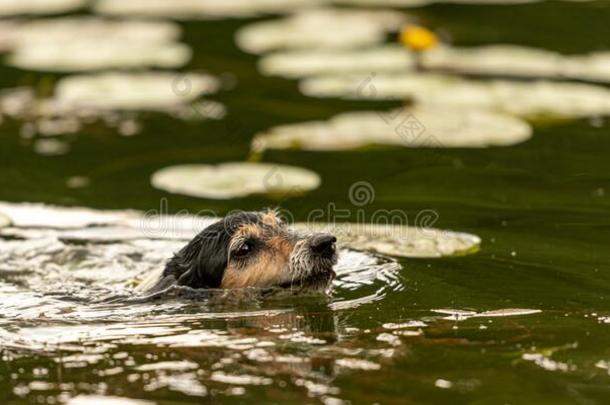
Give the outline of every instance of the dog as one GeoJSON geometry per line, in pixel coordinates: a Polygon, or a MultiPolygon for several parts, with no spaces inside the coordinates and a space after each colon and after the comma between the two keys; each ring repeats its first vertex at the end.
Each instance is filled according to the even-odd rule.
{"type": "Polygon", "coordinates": [[[260,212],[241,212],[230,215],[208,226],[196,236],[167,262],[162,274],[142,283],[137,289],[150,294],[164,290],[172,285],[185,286],[197,289],[231,289],[251,287],[261,288],[276,287],[287,288],[293,290],[326,290],[335,276],[333,268],[337,262],[336,237],[325,233],[301,234],[289,229],[276,212],[272,210],[260,212]]]}

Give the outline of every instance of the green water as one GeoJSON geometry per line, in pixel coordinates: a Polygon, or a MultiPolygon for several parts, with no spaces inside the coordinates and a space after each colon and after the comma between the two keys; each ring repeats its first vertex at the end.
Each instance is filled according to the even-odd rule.
{"type": "MultiPolygon", "coordinates": [[[[222,212],[279,205],[303,220],[311,210],[329,205],[355,210],[348,197],[350,184],[367,180],[375,188],[375,201],[361,208],[369,215],[378,209],[404,209],[411,217],[428,208],[439,213],[435,227],[474,233],[484,240],[476,255],[455,258],[401,260],[404,290],[388,293],[382,300],[350,310],[332,312],[323,302],[299,300],[282,303],[301,317],[273,320],[326,339],[328,347],[312,349],[306,344],[285,349],[312,359],[306,371],[285,370],[238,358],[233,368],[242,374],[268,375],[271,385],[248,385],[244,394],[233,396],[210,383],[205,398],[167,389],[147,390],[142,379],[130,381],[128,371],[104,377],[98,373],[121,364],[113,355],[127,351],[137,365],[151,362],[146,353],[153,353],[161,360],[187,359],[208,370],[230,350],[217,348],[160,348],[149,345],[116,344],[102,361],[79,368],[64,368],[46,354],[4,352],[0,365],[0,399],[4,403],[41,403],[57,397],[61,392],[114,395],[152,400],[164,404],[194,402],[260,403],[319,402],[326,396],[309,396],[296,379],[318,377],[338,390],[328,395],[357,403],[603,404],[610,398],[610,374],[599,362],[610,362],[610,324],[602,321],[610,315],[610,204],[610,131],[607,121],[593,125],[587,120],[536,128],[533,139],[518,146],[488,149],[380,149],[338,153],[266,152],[261,160],[307,167],[321,174],[322,187],[302,197],[275,201],[260,197],[226,201],[210,201],[166,194],[149,186],[152,171],[174,164],[246,160],[252,135],[277,124],[327,118],[342,111],[381,109],[395,104],[310,99],[299,94],[294,81],[261,77],[256,68],[256,57],[240,52],[233,43],[233,33],[244,20],[184,23],[185,41],[195,49],[195,58],[184,70],[202,70],[219,75],[227,72],[236,78],[235,87],[210,97],[225,104],[229,115],[222,121],[181,122],[159,114],[147,114],[141,135],[124,138],[101,126],[70,137],[71,153],[57,158],[35,155],[30,144],[18,136],[19,124],[7,122],[0,127],[0,200],[41,202],[99,208],[159,209],[161,198],[168,198],[170,211],[212,209],[222,212]],[[424,319],[439,307],[480,311],[504,308],[529,308],[542,310],[539,314],[501,318],[475,318],[463,321],[436,320],[417,337],[404,339],[391,358],[377,360],[381,369],[338,371],[333,361],[350,349],[365,351],[392,347],[375,340],[384,323],[424,319]],[[13,387],[40,379],[34,369],[47,368],[46,382],[69,384],[18,396],[13,387]],[[567,367],[554,370],[521,357],[525,353],[543,352],[551,362],[567,367]],[[87,175],[92,184],[79,190],[66,187],[66,178],[87,175]],[[453,383],[447,390],[434,385],[439,379],[453,383]],[[348,326],[361,332],[337,334],[348,326]]],[[[455,44],[516,43],[572,53],[608,49],[610,6],[601,1],[588,3],[553,2],[516,6],[473,6],[439,5],[414,11],[423,21],[448,32],[455,44]]],[[[206,320],[184,322],[185,327],[260,338],[268,334],[266,326],[246,319],[206,320]]],[[[20,84],[39,85],[56,77],[1,67],[0,83],[4,88],[20,84]]]]}

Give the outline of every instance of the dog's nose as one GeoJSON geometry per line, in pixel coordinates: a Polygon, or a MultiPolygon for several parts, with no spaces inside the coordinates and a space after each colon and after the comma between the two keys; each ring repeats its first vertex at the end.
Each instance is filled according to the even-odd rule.
{"type": "Polygon", "coordinates": [[[311,251],[316,254],[329,257],[335,254],[335,243],[337,240],[335,236],[327,234],[320,234],[313,237],[310,244],[311,251]]]}

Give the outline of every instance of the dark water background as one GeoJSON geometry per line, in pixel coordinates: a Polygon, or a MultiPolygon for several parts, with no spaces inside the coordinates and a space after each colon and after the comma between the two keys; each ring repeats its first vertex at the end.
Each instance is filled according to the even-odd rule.
{"type": "MultiPolygon", "coordinates": [[[[607,120],[584,120],[537,128],[531,141],[512,147],[485,149],[379,149],[337,153],[267,152],[261,160],[310,168],[322,175],[322,187],[302,197],[278,201],[260,197],[218,202],[165,194],[149,186],[149,177],[156,169],[175,164],[246,160],[252,135],[277,124],[327,118],[342,111],[380,109],[397,104],[313,99],[298,94],[295,81],[261,77],[256,68],[257,57],[243,53],[234,46],[233,33],[247,21],[184,22],[184,40],[196,53],[186,70],[203,70],[217,75],[230,74],[235,78],[235,87],[210,97],[225,104],[229,115],[222,121],[181,122],[160,114],[147,113],[142,134],[123,138],[110,129],[93,127],[71,138],[71,153],[58,157],[38,156],[18,134],[19,124],[6,122],[0,128],[0,200],[29,201],[100,208],[158,210],[161,198],[168,198],[170,211],[212,209],[222,214],[234,209],[253,209],[278,204],[302,220],[309,211],[332,204],[352,210],[347,191],[354,181],[367,181],[375,187],[375,202],[359,208],[371,213],[378,209],[402,209],[412,216],[426,208],[438,212],[437,226],[477,234],[484,240],[478,254],[457,258],[400,260],[403,289],[387,291],[382,300],[343,311],[331,310],[324,299],[295,299],[254,305],[258,309],[284,309],[288,313],[262,317],[243,316],[209,319],[192,309],[189,317],[157,321],[173,334],[184,329],[275,342],[275,352],[305,359],[305,363],[261,362],[233,356],[240,351],[222,344],[215,347],[163,347],[150,342],[107,339],[90,347],[103,347],[101,360],[70,368],[56,360],[66,353],[4,351],[0,366],[0,398],[4,403],[47,402],[61,394],[100,394],[149,399],[160,403],[207,402],[320,402],[339,398],[357,403],[550,403],[606,404],[610,395],[610,320],[610,261],[609,195],[610,191],[610,133],[607,120]],[[540,314],[501,318],[474,318],[462,321],[444,320],[431,311],[440,308],[480,311],[508,308],[539,308],[540,314]],[[403,339],[398,347],[377,340],[384,323],[422,320],[428,323],[421,336],[403,339]],[[223,358],[232,372],[269,378],[260,384],[233,384],[246,389],[234,392],[208,375],[223,358]],[[151,378],[197,379],[206,387],[206,393],[147,387],[144,374],[151,378]],[[276,326],[306,333],[327,342],[321,345],[280,340],[268,329],[276,326]],[[186,371],[137,371],[136,367],[155,362],[184,360],[197,364],[186,371]],[[355,370],[335,363],[346,356],[367,359],[381,365],[377,371],[355,370]],[[87,175],[92,184],[79,190],[66,187],[66,178],[87,175]],[[301,380],[311,381],[333,388],[320,394],[301,380]],[[38,391],[28,385],[41,380],[51,384],[38,391]],[[15,393],[16,386],[29,386],[29,393],[21,396],[15,393]],[[544,359],[537,362],[523,353],[542,353],[544,359]],[[451,381],[451,388],[439,388],[439,380],[451,381]],[[102,372],[118,367],[124,370],[107,376],[102,372]],[[395,350],[386,358],[378,350],[395,350]]],[[[610,5],[602,2],[560,2],[507,6],[438,5],[412,11],[428,26],[446,31],[456,45],[507,43],[535,46],[572,54],[608,49],[610,5]]],[[[37,85],[58,77],[0,67],[0,86],[37,85]]],[[[117,329],[131,327],[124,321],[117,329]]]]}

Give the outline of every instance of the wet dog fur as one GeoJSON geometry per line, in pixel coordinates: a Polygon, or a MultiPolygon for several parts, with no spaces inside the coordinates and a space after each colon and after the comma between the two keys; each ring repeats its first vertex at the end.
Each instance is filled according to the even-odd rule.
{"type": "Polygon", "coordinates": [[[242,212],[230,215],[212,224],[202,231],[168,261],[161,276],[156,276],[152,281],[144,282],[139,289],[151,293],[160,291],[173,285],[186,286],[193,288],[219,288],[228,289],[250,287],[284,287],[293,290],[312,289],[325,290],[335,276],[333,268],[337,260],[335,244],[336,238],[329,234],[299,234],[288,228],[274,210],[261,212],[242,212]]]}

